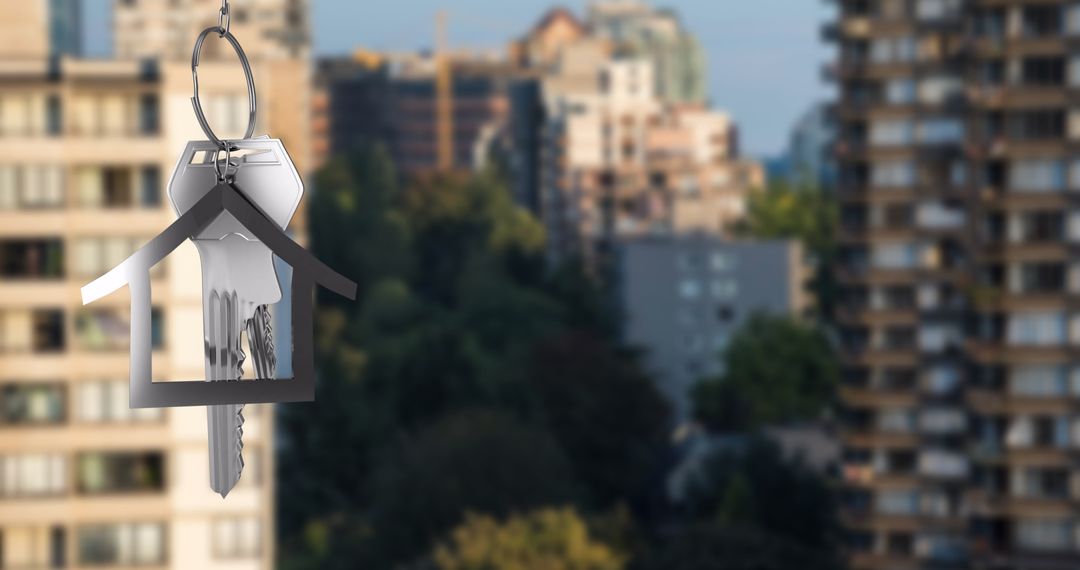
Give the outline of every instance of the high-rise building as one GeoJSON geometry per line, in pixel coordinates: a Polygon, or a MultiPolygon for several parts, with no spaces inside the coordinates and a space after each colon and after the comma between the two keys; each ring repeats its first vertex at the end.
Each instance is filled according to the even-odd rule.
{"type": "Polygon", "coordinates": [[[383,144],[389,151],[399,171],[408,177],[444,170],[468,172],[483,167],[502,135],[509,127],[511,87],[528,75],[500,55],[476,53],[446,54],[447,82],[445,91],[440,91],[439,57],[417,53],[382,53],[359,51],[352,57],[320,60],[317,79],[318,91],[315,101],[316,143],[322,150],[322,158],[351,151],[370,144],[383,144]],[[441,165],[440,147],[445,141],[450,161],[441,165]],[[442,142],[439,134],[444,127],[453,134],[442,142]],[[445,101],[449,112],[440,116],[439,106],[445,101]]]}
{"type": "Polygon", "coordinates": [[[83,2],[78,0],[49,0],[49,40],[52,55],[57,56],[63,55],[72,56],[77,56],[82,53],[83,45],[82,18],[81,14],[83,2]]]}
{"type": "Polygon", "coordinates": [[[662,393],[672,404],[674,421],[681,425],[690,419],[689,391],[698,380],[714,376],[722,372],[720,355],[740,326],[756,312],[801,316],[812,306],[812,300],[806,286],[811,271],[800,243],[784,241],[732,242],[701,234],[675,237],[649,237],[626,240],[618,246],[618,278],[624,338],[627,344],[644,350],[646,368],[656,380],[662,393]]]}
{"type": "Polygon", "coordinates": [[[839,45],[839,59],[828,71],[839,85],[840,101],[836,108],[841,215],[838,313],[843,341],[846,498],[843,518],[849,530],[853,569],[950,568],[1074,569],[1080,565],[1080,517],[1073,506],[1080,494],[1076,455],[1080,447],[1080,420],[1074,403],[1080,395],[1079,316],[1074,301],[1080,290],[1080,267],[1074,252],[1080,221],[1074,198],[1080,187],[1075,152],[1080,114],[1070,95],[1080,81],[1073,42],[1080,36],[1080,5],[1070,1],[973,0],[845,0],[838,3],[840,19],[825,30],[839,45]]]}
{"type": "Polygon", "coordinates": [[[544,111],[539,174],[539,215],[547,229],[550,257],[556,261],[578,257],[597,270],[610,266],[611,255],[618,240],[635,237],[700,232],[721,235],[729,234],[744,216],[746,193],[764,184],[764,174],[758,163],[737,156],[735,126],[726,114],[692,106],[670,106],[655,95],[652,63],[644,59],[613,59],[596,42],[588,41],[564,48],[562,56],[568,63],[541,80],[544,111]]]}
{"type": "MultiPolygon", "coordinates": [[[[249,406],[246,412],[243,478],[225,501],[210,490],[205,410],[200,407],[134,411],[128,407],[128,293],[124,290],[84,308],[78,290],[129,255],[175,219],[164,190],[186,142],[204,138],[190,107],[191,73],[189,61],[49,58],[47,13],[29,9],[45,2],[4,2],[3,8],[29,14],[21,29],[38,31],[10,47],[0,39],[0,568],[74,568],[97,567],[270,569],[274,560],[274,462],[273,409],[268,406],[249,406]]],[[[157,381],[204,377],[200,264],[195,248],[187,243],[153,272],[153,367],[157,381]]],[[[260,130],[282,136],[300,169],[306,166],[306,61],[255,63],[260,99],[260,130]]],[[[203,101],[210,122],[222,136],[237,136],[247,121],[247,96],[236,61],[207,59],[200,67],[203,101]]],[[[277,326],[281,344],[288,345],[288,326],[277,326]]]]}
{"type": "MultiPolygon", "coordinates": [[[[218,25],[221,0],[114,0],[113,7],[114,56],[121,59],[140,58],[190,59],[194,38],[205,28],[218,25]]],[[[232,3],[230,31],[241,40],[245,50],[251,59],[305,59],[310,53],[309,0],[245,0],[232,3]]],[[[219,56],[232,57],[232,48],[223,42],[208,42],[206,57],[211,58],[219,56]]]]}
{"type": "Polygon", "coordinates": [[[702,105],[707,102],[707,78],[705,53],[697,39],[687,31],[674,11],[653,8],[641,0],[600,0],[589,4],[587,25],[592,35],[610,41],[615,53],[627,57],[648,59],[654,67],[655,93],[667,103],[702,105]]]}
{"type": "Polygon", "coordinates": [[[788,181],[793,184],[811,184],[826,189],[831,189],[835,181],[835,163],[833,153],[833,146],[835,134],[831,116],[826,105],[817,104],[801,116],[792,130],[785,159],[788,181]]]}

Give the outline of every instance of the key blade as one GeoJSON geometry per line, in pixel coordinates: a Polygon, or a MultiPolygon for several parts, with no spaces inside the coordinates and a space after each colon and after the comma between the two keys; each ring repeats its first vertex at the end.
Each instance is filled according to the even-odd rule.
{"type": "MultiPolygon", "coordinates": [[[[240,344],[241,316],[240,301],[235,291],[222,291],[212,288],[205,296],[207,318],[205,324],[205,346],[207,381],[239,381],[242,375],[242,367],[245,357],[240,344]]],[[[243,421],[243,405],[229,405],[207,406],[209,456],[211,488],[225,498],[238,482],[243,468],[242,449],[243,421]]]]}

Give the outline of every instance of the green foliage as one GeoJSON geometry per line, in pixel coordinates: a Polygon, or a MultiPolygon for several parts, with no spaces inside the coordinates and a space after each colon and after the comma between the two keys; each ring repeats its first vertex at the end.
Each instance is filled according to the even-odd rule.
{"type": "Polygon", "coordinates": [[[818,418],[832,401],[838,380],[839,370],[836,357],[827,338],[819,329],[789,317],[756,314],[735,334],[724,352],[724,374],[719,378],[703,380],[691,392],[695,416],[709,427],[715,429],[743,428],[818,418]],[[745,425],[736,425],[741,416],[747,416],[745,425]]]}
{"type": "Polygon", "coordinates": [[[613,318],[600,289],[569,267],[550,275],[545,267],[543,227],[510,200],[508,191],[494,175],[429,177],[400,188],[384,151],[373,147],[351,158],[331,161],[318,175],[309,208],[313,253],[360,283],[358,303],[321,298],[316,330],[320,371],[317,402],[282,407],[279,416],[282,449],[279,474],[282,565],[293,568],[395,567],[427,558],[436,539],[460,522],[467,511],[500,516],[546,506],[609,504],[637,490],[659,455],[664,431],[664,403],[633,360],[625,360],[611,343],[613,318]],[[579,348],[566,343],[578,335],[590,341],[579,348]]]}
{"type": "Polygon", "coordinates": [[[835,499],[832,491],[819,476],[797,460],[785,460],[779,447],[768,439],[754,438],[743,447],[718,452],[709,457],[700,471],[689,483],[687,505],[694,518],[701,522],[714,522],[725,527],[748,527],[780,537],[805,547],[827,552],[838,543],[839,527],[835,512],[835,499]]]}
{"type": "Polygon", "coordinates": [[[603,340],[588,334],[570,334],[541,344],[534,352],[528,375],[530,385],[539,394],[546,424],[572,459],[579,477],[588,487],[593,505],[606,509],[621,500],[639,498],[666,440],[664,436],[669,419],[669,410],[651,380],[644,375],[632,356],[614,351],[603,340]]]}
{"type": "Polygon", "coordinates": [[[543,430],[523,424],[503,414],[479,411],[455,415],[426,428],[414,437],[398,441],[380,463],[373,481],[371,519],[374,532],[372,543],[380,555],[377,559],[389,562],[405,560],[416,555],[417,545],[428,545],[459,523],[466,512],[482,512],[500,517],[549,505],[572,504],[578,495],[570,464],[556,442],[543,430]]]}
{"type": "Polygon", "coordinates": [[[815,186],[791,186],[785,181],[772,181],[764,191],[751,193],[748,199],[747,216],[744,233],[755,238],[768,239],[784,238],[801,240],[812,252],[819,254],[830,252],[834,246],[834,237],[839,211],[834,198],[824,190],[815,186]]]}
{"type": "Polygon", "coordinates": [[[801,546],[788,540],[756,530],[730,527],[712,523],[700,523],[681,530],[649,555],[630,565],[630,570],[840,570],[842,566],[833,560],[828,553],[801,546]]]}
{"type": "Polygon", "coordinates": [[[463,524],[454,530],[449,541],[439,546],[434,555],[438,568],[443,570],[621,570],[624,566],[623,557],[606,546],[590,538],[587,526],[572,508],[540,510],[525,516],[515,516],[502,523],[490,516],[469,514],[463,524]]]}
{"type": "MultiPolygon", "coordinates": [[[[320,295],[316,329],[319,370],[318,401],[279,409],[279,506],[281,566],[288,569],[427,568],[434,562],[447,569],[614,569],[649,552],[643,537],[656,527],[648,517],[667,447],[668,408],[634,355],[617,348],[613,297],[572,262],[550,271],[545,267],[543,226],[515,204],[496,174],[431,176],[401,187],[384,150],[374,147],[346,159],[330,161],[319,174],[309,204],[311,243],[314,254],[359,283],[358,303],[320,295]]],[[[832,509],[800,479],[759,473],[763,465],[782,473],[786,468],[753,456],[737,460],[735,473],[713,465],[694,490],[693,528],[669,541],[686,549],[662,548],[642,560],[643,568],[744,568],[805,567],[787,563],[806,553],[793,543],[824,545],[830,542],[808,532],[806,524],[829,528],[820,517],[804,516],[805,508],[832,509]],[[777,522],[778,503],[793,492],[809,498],[794,501],[793,521],[777,522]],[[747,543],[738,542],[743,524],[756,529],[747,543]]],[[[836,370],[805,352],[815,349],[827,362],[829,353],[816,332],[796,323],[755,322],[731,344],[726,381],[701,384],[695,399],[700,416],[744,424],[813,415],[832,386],[836,370]],[[714,394],[734,394],[735,404],[714,394]]]]}

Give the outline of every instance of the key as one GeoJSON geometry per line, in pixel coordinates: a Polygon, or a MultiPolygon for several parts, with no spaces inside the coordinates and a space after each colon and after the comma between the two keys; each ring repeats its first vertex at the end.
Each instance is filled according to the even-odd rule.
{"type": "MultiPolygon", "coordinates": [[[[205,369],[207,381],[240,381],[247,358],[241,346],[241,331],[247,334],[251,362],[258,378],[271,378],[275,371],[276,363],[268,305],[280,301],[281,293],[271,251],[226,211],[191,239],[199,251],[202,270],[205,369]]],[[[304,191],[300,178],[280,141],[264,138],[234,142],[237,148],[227,158],[210,142],[193,142],[188,144],[169,186],[169,196],[177,213],[182,214],[218,183],[218,171],[229,173],[233,185],[274,222],[284,229],[295,212],[304,191]]],[[[243,469],[243,405],[220,405],[207,407],[208,440],[211,488],[224,498],[239,480],[243,469]]]]}

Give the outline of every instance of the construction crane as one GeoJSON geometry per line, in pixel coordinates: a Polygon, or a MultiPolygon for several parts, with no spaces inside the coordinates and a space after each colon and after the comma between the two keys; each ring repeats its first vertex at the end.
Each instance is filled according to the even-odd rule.
{"type": "Polygon", "coordinates": [[[444,11],[439,11],[436,17],[435,42],[436,88],[436,115],[437,165],[439,170],[445,172],[453,170],[455,162],[454,133],[454,121],[453,110],[454,102],[452,64],[448,50],[447,28],[448,24],[448,14],[444,11]]]}

